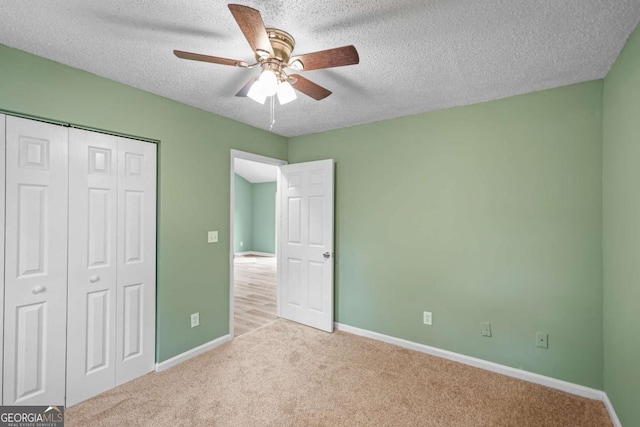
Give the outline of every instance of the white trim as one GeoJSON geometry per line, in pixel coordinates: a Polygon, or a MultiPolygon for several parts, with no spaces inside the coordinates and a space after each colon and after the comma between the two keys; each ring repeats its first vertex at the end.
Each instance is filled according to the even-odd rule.
{"type": "Polygon", "coordinates": [[[603,402],[609,414],[611,420],[614,426],[615,427],[622,427],[622,425],[616,413],[612,403],[609,399],[607,394],[605,393],[607,392],[602,392],[603,396],[603,402]]]}
{"type": "Polygon", "coordinates": [[[280,200],[282,193],[282,169],[280,166],[277,171],[276,194],[276,268],[277,272],[276,279],[276,313],[279,318],[281,317],[281,309],[283,297],[281,295],[282,284],[281,281],[282,277],[283,265],[281,258],[281,238],[282,230],[281,219],[280,200]]]}
{"type": "Polygon", "coordinates": [[[230,334],[228,334],[189,350],[160,363],[156,363],[155,368],[155,372],[160,372],[179,364],[187,360],[219,346],[231,340],[232,338],[230,334]]]}
{"type": "Polygon", "coordinates": [[[235,255],[238,256],[244,256],[251,255],[267,257],[274,257],[277,255],[274,253],[270,253],[254,251],[246,251],[242,252],[236,252],[235,255]]]}
{"type": "MultiPolygon", "coordinates": [[[[273,158],[233,149],[230,149],[230,228],[229,271],[230,286],[229,317],[229,335],[232,340],[234,336],[234,250],[234,215],[235,193],[235,181],[234,177],[235,171],[235,159],[238,158],[278,166],[288,164],[288,162],[283,160],[273,158]]],[[[279,215],[279,211],[276,203],[276,220],[278,221],[279,215]]],[[[276,232],[278,235],[279,231],[277,228],[276,232]]],[[[280,275],[277,271],[277,276],[280,275]]]]}
{"type": "Polygon", "coordinates": [[[284,165],[289,163],[287,161],[270,157],[260,155],[248,152],[246,152],[234,149],[230,150],[232,159],[239,158],[251,161],[273,165],[278,166],[284,165]]]}
{"type": "Polygon", "coordinates": [[[563,391],[576,395],[597,400],[603,401],[604,392],[595,389],[553,378],[495,363],[449,351],[402,339],[355,327],[335,322],[335,326],[337,330],[369,338],[417,351],[440,357],[494,372],[563,391]]]}

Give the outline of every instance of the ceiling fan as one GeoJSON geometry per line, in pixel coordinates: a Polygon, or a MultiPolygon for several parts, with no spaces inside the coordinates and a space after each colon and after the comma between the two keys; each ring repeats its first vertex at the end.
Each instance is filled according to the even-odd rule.
{"type": "Polygon", "coordinates": [[[332,92],[298,74],[287,74],[286,68],[296,72],[359,64],[359,56],[355,47],[351,45],[299,55],[291,56],[295,45],[295,39],[285,31],[274,28],[265,28],[260,12],[250,7],[236,4],[228,4],[229,8],[244,35],[255,54],[256,62],[252,64],[244,61],[175,50],[174,54],[179,58],[247,68],[260,67],[262,71],[259,77],[254,77],[245,84],[235,96],[248,97],[260,103],[264,103],[267,97],[277,95],[280,104],[285,104],[297,98],[294,89],[307,95],[316,100],[321,100],[329,96],[332,92]]]}

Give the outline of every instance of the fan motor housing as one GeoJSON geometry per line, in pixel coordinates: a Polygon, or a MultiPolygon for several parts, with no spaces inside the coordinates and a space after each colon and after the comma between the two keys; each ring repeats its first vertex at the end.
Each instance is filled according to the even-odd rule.
{"type": "MultiPolygon", "coordinates": [[[[275,57],[284,64],[288,63],[295,45],[295,40],[290,34],[282,30],[273,28],[266,28],[266,29],[275,57]]],[[[260,60],[259,56],[256,54],[256,59],[260,60]]]]}

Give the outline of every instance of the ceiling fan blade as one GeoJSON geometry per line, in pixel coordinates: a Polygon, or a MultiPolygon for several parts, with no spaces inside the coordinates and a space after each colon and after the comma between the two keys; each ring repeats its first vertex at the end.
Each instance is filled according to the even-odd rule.
{"type": "Polygon", "coordinates": [[[297,74],[293,74],[288,76],[294,78],[298,81],[290,84],[294,87],[293,88],[317,100],[321,100],[329,96],[332,92],[301,76],[297,74]]]}
{"type": "Polygon", "coordinates": [[[247,97],[249,91],[254,82],[257,81],[258,77],[253,77],[237,92],[235,96],[240,97],[247,97]]]}
{"type": "Polygon", "coordinates": [[[251,47],[260,57],[264,51],[264,56],[273,56],[273,50],[260,13],[258,10],[246,6],[235,4],[229,4],[228,6],[240,28],[251,47]]]}
{"type": "Polygon", "coordinates": [[[302,70],[304,71],[351,65],[359,63],[359,56],[357,50],[353,45],[346,46],[294,56],[289,61],[290,66],[299,60],[302,64],[302,70]]]}
{"type": "Polygon", "coordinates": [[[224,65],[236,66],[241,67],[247,67],[248,65],[245,61],[241,61],[237,60],[206,55],[188,52],[178,50],[174,50],[174,54],[178,57],[184,59],[213,63],[224,65]]]}

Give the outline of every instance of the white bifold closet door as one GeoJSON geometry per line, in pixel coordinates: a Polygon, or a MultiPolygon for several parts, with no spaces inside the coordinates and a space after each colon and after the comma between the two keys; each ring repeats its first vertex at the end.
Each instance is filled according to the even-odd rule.
{"type": "Polygon", "coordinates": [[[75,129],[70,129],[70,143],[69,232],[69,286],[67,378],[67,407],[153,370],[155,359],[155,269],[156,191],[156,146],[153,144],[75,129]]]}
{"type": "Polygon", "coordinates": [[[117,269],[117,172],[118,146],[116,137],[71,128],[69,138],[71,147],[69,177],[69,222],[71,226],[69,232],[69,267],[68,310],[67,405],[72,405],[115,386],[115,369],[117,269]]]}
{"type": "Polygon", "coordinates": [[[155,361],[156,254],[156,166],[157,148],[155,144],[126,139],[118,138],[118,205],[117,256],[116,365],[116,384],[119,385],[153,370],[155,361]]]}
{"type": "Polygon", "coordinates": [[[67,301],[67,252],[68,128],[7,116],[6,121],[6,167],[5,290],[3,405],[63,405],[65,396],[66,313],[67,301]]]}

